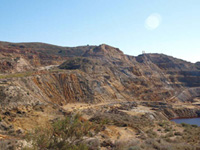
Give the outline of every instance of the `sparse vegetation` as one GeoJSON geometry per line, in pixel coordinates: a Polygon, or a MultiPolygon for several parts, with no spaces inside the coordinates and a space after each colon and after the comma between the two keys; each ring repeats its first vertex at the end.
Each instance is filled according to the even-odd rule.
{"type": "Polygon", "coordinates": [[[148,137],[152,138],[156,138],[158,136],[156,132],[153,131],[153,129],[150,129],[146,131],[146,132],[148,136],[148,137]]]}
{"type": "MultiPolygon", "coordinates": [[[[76,115],[74,116],[65,118],[65,119],[56,121],[49,126],[44,128],[45,127],[35,129],[34,132],[28,133],[26,137],[26,140],[32,143],[32,147],[30,148],[26,147],[25,150],[43,150],[47,149],[54,150],[88,150],[88,146],[82,142],[87,138],[85,137],[91,137],[95,135],[95,134],[99,132],[100,126],[87,121],[81,121],[80,119],[80,115],[76,115]]],[[[98,148],[99,147],[95,148],[98,149],[98,148]]]]}
{"type": "Polygon", "coordinates": [[[137,140],[132,140],[128,141],[116,141],[114,145],[115,145],[114,150],[140,150],[140,145],[139,147],[140,142],[137,140]]]}
{"type": "Polygon", "coordinates": [[[65,61],[64,63],[59,66],[59,69],[65,69],[69,70],[82,69],[86,67],[87,68],[89,66],[94,65],[98,65],[96,64],[98,63],[93,60],[89,58],[76,57],[65,61]]]}
{"type": "Polygon", "coordinates": [[[178,136],[182,136],[182,133],[180,132],[175,132],[174,135],[178,136]]]}
{"type": "Polygon", "coordinates": [[[30,76],[34,73],[30,71],[26,72],[23,72],[11,74],[6,74],[0,75],[0,79],[14,78],[25,77],[30,76]]]}
{"type": "Polygon", "coordinates": [[[116,109],[114,109],[109,112],[105,113],[99,113],[97,112],[90,120],[94,122],[99,123],[103,121],[107,121],[105,122],[110,125],[114,125],[120,127],[124,127],[128,126],[137,129],[135,130],[140,130],[140,128],[148,126],[153,126],[153,122],[149,121],[149,120],[145,115],[141,117],[137,116],[131,116],[127,114],[116,109]]]}

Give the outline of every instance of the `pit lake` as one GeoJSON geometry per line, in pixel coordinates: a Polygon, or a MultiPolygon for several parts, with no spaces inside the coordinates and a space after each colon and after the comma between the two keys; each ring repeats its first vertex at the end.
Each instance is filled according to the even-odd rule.
{"type": "Polygon", "coordinates": [[[174,119],[170,120],[173,121],[179,124],[184,123],[195,125],[196,125],[200,126],[200,118],[186,118],[182,119],[174,119]]]}

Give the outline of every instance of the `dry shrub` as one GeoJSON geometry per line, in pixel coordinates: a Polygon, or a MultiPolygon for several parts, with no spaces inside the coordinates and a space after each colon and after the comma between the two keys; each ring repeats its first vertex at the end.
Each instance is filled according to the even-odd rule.
{"type": "MultiPolygon", "coordinates": [[[[94,136],[99,130],[99,126],[95,124],[91,123],[87,121],[83,121],[80,119],[80,115],[75,115],[67,118],[58,120],[53,123],[48,127],[41,127],[34,130],[35,131],[28,134],[27,133],[26,140],[32,143],[32,147],[31,148],[27,148],[27,147],[24,149],[43,150],[71,150],[87,150],[89,149],[87,145],[82,143],[87,135],[87,137],[89,137],[94,136]]],[[[99,147],[95,148],[98,149],[98,148],[99,147]]]]}

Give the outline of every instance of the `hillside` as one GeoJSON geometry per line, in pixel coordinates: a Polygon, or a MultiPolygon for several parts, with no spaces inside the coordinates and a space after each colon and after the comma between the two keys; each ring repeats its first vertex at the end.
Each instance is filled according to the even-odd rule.
{"type": "Polygon", "coordinates": [[[133,56],[125,55],[122,51],[117,48],[104,44],[96,46],[63,47],[40,43],[16,43],[0,42],[0,116],[4,121],[0,123],[0,133],[7,134],[10,129],[13,132],[20,130],[29,130],[44,123],[66,115],[70,112],[80,111],[91,119],[95,120],[94,116],[91,116],[90,110],[94,114],[98,113],[112,113],[106,111],[114,109],[115,115],[119,115],[118,111],[129,114],[133,107],[140,106],[136,112],[142,112],[149,119],[152,113],[156,121],[160,117],[166,119],[181,117],[195,117],[200,116],[199,110],[200,84],[200,67],[199,63],[192,63],[162,54],[145,54],[137,56],[133,56]],[[5,128],[10,125],[12,127],[5,128]],[[116,107],[115,105],[121,105],[116,107]]]}

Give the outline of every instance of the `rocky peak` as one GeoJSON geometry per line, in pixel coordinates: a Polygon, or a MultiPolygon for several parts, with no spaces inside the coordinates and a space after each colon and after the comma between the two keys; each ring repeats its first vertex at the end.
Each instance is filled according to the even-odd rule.
{"type": "Polygon", "coordinates": [[[89,50],[85,52],[86,53],[82,56],[87,57],[103,57],[110,58],[121,59],[125,56],[123,52],[117,48],[113,47],[110,46],[105,44],[102,44],[89,50]]]}

